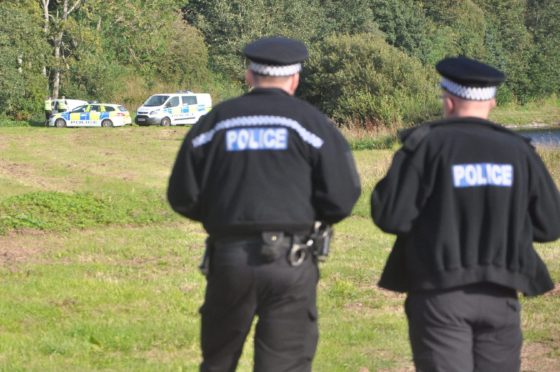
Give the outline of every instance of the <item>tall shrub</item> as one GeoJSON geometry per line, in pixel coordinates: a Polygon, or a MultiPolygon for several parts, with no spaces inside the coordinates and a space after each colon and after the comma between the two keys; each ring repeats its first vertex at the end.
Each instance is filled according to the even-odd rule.
{"type": "Polygon", "coordinates": [[[47,79],[42,73],[45,64],[45,55],[36,52],[46,50],[48,46],[42,37],[42,30],[40,26],[40,15],[30,6],[29,2],[19,1],[14,3],[8,2],[0,2],[0,62],[0,114],[7,114],[18,119],[27,119],[32,112],[40,110],[47,93],[47,79]]]}
{"type": "Polygon", "coordinates": [[[387,44],[381,34],[368,34],[332,36],[327,38],[312,51],[310,61],[306,64],[302,94],[309,100],[316,104],[340,125],[366,128],[381,127],[400,127],[430,118],[439,112],[438,91],[435,72],[423,66],[420,61],[387,44]]]}

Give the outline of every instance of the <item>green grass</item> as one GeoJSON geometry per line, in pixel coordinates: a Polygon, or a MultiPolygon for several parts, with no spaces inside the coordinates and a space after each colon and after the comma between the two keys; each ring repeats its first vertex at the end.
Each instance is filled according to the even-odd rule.
{"type": "MultiPolygon", "coordinates": [[[[30,127],[0,128],[0,332],[0,371],[195,371],[200,361],[198,309],[204,295],[204,280],[196,268],[201,255],[205,234],[201,226],[174,215],[165,202],[165,184],[186,128],[163,128],[61,129],[30,127]]],[[[369,197],[374,186],[389,166],[394,149],[394,143],[387,149],[354,151],[364,191],[350,218],[337,225],[330,259],[321,268],[318,297],[320,338],[313,371],[403,371],[412,369],[406,322],[402,307],[405,296],[378,289],[376,284],[394,239],[376,228],[369,218],[369,197]]],[[[560,294],[523,301],[523,322],[528,353],[524,358],[524,369],[551,371],[560,369],[560,321],[557,315],[560,294]]],[[[557,283],[560,279],[560,242],[537,246],[557,283]]],[[[543,158],[560,184],[560,151],[542,150],[543,158]]],[[[251,371],[252,343],[247,341],[238,371],[251,371]]]]}
{"type": "Polygon", "coordinates": [[[535,124],[560,125],[560,97],[553,96],[549,98],[537,100],[523,105],[510,104],[508,105],[500,105],[491,112],[490,119],[503,125],[522,126],[528,126],[535,124]]]}
{"type": "Polygon", "coordinates": [[[135,191],[126,193],[117,193],[105,192],[95,195],[91,192],[69,193],[64,193],[53,191],[37,191],[10,197],[0,202],[0,233],[6,233],[12,230],[20,230],[24,228],[30,228],[53,231],[69,231],[76,228],[87,228],[105,225],[132,224],[147,224],[172,220],[174,216],[167,206],[161,193],[150,190],[135,191]]]}

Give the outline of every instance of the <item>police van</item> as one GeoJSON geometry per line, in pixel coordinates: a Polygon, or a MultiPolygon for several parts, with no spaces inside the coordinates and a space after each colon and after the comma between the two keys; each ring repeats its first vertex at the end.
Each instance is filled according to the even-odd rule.
{"type": "Polygon", "coordinates": [[[146,100],[142,106],[138,108],[135,122],[139,125],[160,125],[164,126],[196,123],[200,117],[210,111],[212,106],[211,96],[207,93],[194,93],[190,91],[185,92],[158,94],[153,95],[146,100]]]}

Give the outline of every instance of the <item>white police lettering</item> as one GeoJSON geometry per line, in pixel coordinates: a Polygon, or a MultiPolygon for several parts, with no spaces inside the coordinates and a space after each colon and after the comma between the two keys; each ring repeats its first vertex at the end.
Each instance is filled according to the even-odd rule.
{"type": "Polygon", "coordinates": [[[457,188],[483,186],[492,186],[511,187],[513,184],[513,168],[511,164],[478,163],[466,164],[453,165],[452,169],[454,185],[457,188]]]}
{"type": "Polygon", "coordinates": [[[238,128],[234,129],[230,129],[226,131],[226,147],[227,151],[263,150],[283,150],[287,149],[288,131],[286,128],[238,128]]]}
{"type": "Polygon", "coordinates": [[[252,116],[244,116],[231,118],[218,122],[215,127],[206,132],[201,133],[191,140],[194,148],[199,147],[211,142],[216,132],[223,130],[227,130],[238,127],[260,127],[265,126],[276,127],[280,126],[295,131],[303,141],[317,149],[321,148],[324,142],[321,138],[308,130],[298,122],[292,119],[278,116],[258,115],[252,116]]]}

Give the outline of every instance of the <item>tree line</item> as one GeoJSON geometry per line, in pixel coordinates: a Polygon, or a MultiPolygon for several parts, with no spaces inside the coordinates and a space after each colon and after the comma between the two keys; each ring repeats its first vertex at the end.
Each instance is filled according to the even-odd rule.
{"type": "Polygon", "coordinates": [[[0,115],[18,119],[26,119],[39,112],[46,96],[110,101],[124,104],[132,111],[152,93],[183,89],[210,92],[216,102],[241,93],[244,62],[241,50],[246,43],[260,36],[282,35],[303,40],[310,48],[310,58],[304,66],[303,81],[298,94],[318,106],[340,125],[367,127],[406,125],[435,116],[439,111],[437,79],[433,65],[447,55],[463,55],[484,60],[506,72],[508,80],[499,90],[498,101],[520,103],[557,94],[560,88],[560,0],[268,0],[132,0],[117,2],[98,0],[0,0],[0,104],[0,115]]]}

